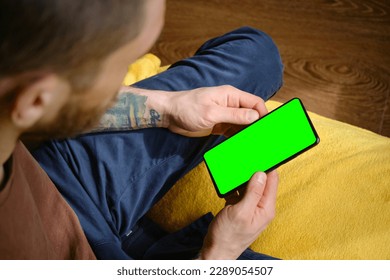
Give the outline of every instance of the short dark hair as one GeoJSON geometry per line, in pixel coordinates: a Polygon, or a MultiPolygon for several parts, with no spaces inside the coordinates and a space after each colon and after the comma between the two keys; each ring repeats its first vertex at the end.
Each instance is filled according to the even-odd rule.
{"type": "MultiPolygon", "coordinates": [[[[0,80],[33,72],[54,72],[64,76],[70,80],[72,86],[79,89],[88,87],[96,74],[102,60],[104,58],[124,44],[135,38],[139,33],[143,24],[144,0],[8,0],[0,0],[0,80]]],[[[0,94],[2,95],[0,83],[0,94]]],[[[0,102],[4,98],[0,97],[0,102]]]]}

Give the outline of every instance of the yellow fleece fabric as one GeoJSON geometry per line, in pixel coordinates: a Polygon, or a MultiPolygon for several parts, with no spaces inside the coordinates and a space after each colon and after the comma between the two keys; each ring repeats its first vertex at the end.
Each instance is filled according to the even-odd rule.
{"type": "MultiPolygon", "coordinates": [[[[390,139],[360,128],[314,114],[308,113],[321,139],[319,145],[279,168],[280,181],[277,200],[276,218],[251,246],[253,250],[284,259],[390,259],[390,139]]],[[[201,163],[177,183],[160,202],[152,208],[148,215],[168,231],[176,231],[210,211],[215,215],[224,205],[224,200],[217,197],[205,165],[201,163]]],[[[129,68],[132,83],[140,77],[145,78],[166,69],[160,69],[160,59],[148,53],[129,68]]],[[[282,104],[274,101],[268,101],[266,105],[270,111],[282,104]]]]}

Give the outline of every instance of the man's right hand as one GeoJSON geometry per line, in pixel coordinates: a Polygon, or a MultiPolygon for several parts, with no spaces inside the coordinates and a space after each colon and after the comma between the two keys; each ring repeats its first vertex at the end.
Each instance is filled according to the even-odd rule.
{"type": "Polygon", "coordinates": [[[200,254],[200,259],[237,259],[242,253],[247,248],[253,243],[275,216],[275,210],[278,181],[278,176],[276,171],[272,171],[267,175],[261,172],[255,173],[249,182],[244,195],[237,203],[228,205],[220,211],[210,225],[209,230],[205,238],[203,247],[200,254]]]}

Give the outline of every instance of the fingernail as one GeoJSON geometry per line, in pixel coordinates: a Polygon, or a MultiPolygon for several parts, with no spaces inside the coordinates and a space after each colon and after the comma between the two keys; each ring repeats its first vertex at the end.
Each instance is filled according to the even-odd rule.
{"type": "Polygon", "coordinates": [[[252,110],[252,112],[251,110],[248,114],[248,121],[252,122],[258,119],[259,115],[257,112],[252,110]]]}
{"type": "Polygon", "coordinates": [[[264,184],[266,179],[266,177],[265,173],[261,172],[258,172],[256,176],[258,177],[256,178],[257,180],[260,184],[264,184]]]}

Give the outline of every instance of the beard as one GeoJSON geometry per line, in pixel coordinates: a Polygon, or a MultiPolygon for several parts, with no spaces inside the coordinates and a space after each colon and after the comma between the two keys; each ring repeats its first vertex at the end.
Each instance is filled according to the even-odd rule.
{"type": "Polygon", "coordinates": [[[83,109],[78,103],[68,103],[60,110],[57,117],[49,123],[36,125],[22,135],[21,140],[34,146],[41,142],[53,139],[61,139],[73,137],[85,132],[89,132],[92,128],[96,127],[104,114],[110,106],[102,108],[83,109]]]}

